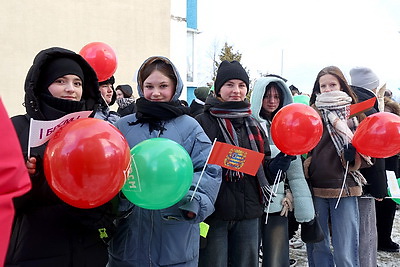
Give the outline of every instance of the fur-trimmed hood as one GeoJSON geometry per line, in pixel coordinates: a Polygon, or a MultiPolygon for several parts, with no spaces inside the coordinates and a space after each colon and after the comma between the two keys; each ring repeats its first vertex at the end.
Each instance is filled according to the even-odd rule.
{"type": "Polygon", "coordinates": [[[399,116],[400,116],[400,104],[389,97],[384,97],[385,108],[385,112],[390,112],[395,114],[399,116]]]}

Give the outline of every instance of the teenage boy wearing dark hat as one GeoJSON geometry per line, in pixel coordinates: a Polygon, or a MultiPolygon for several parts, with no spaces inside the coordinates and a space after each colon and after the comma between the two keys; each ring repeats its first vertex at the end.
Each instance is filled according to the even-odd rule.
{"type": "Polygon", "coordinates": [[[109,106],[113,105],[115,103],[116,99],[116,93],[113,86],[115,82],[115,80],[114,76],[111,76],[110,78],[104,81],[99,82],[99,89],[101,94],[104,101],[100,107],[97,110],[94,117],[97,118],[107,121],[111,123],[115,123],[120,117],[120,116],[117,112],[113,111],[110,110],[109,106]]]}
{"type": "Polygon", "coordinates": [[[103,98],[106,102],[108,106],[110,106],[114,104],[116,99],[116,93],[113,86],[115,82],[115,80],[114,76],[111,76],[110,78],[104,81],[99,82],[99,89],[103,98]]]}

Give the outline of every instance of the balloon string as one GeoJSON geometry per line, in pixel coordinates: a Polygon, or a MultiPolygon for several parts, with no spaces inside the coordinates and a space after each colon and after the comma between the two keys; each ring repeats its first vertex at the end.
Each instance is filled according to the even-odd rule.
{"type": "MultiPolygon", "coordinates": [[[[335,206],[335,209],[337,209],[339,202],[343,193],[346,179],[348,171],[349,161],[346,161],[346,167],[343,179],[343,181],[341,189],[337,202],[335,206]]],[[[348,140],[345,140],[346,149],[347,147],[348,149],[348,145],[350,141],[350,140],[346,139],[348,140]]]]}
{"type": "Polygon", "coordinates": [[[341,189],[337,202],[335,206],[335,209],[337,209],[338,205],[344,189],[346,179],[348,170],[349,162],[348,160],[346,163],[346,167],[344,176],[342,185],[341,189]]]}
{"type": "Polygon", "coordinates": [[[209,153],[206,161],[204,165],[198,181],[191,197],[190,200],[191,201],[193,200],[194,196],[197,191],[198,187],[204,173],[205,169],[207,165],[212,152],[215,145],[217,139],[215,138],[212,145],[211,149],[209,153]]]}
{"type": "Polygon", "coordinates": [[[275,178],[271,193],[268,201],[266,215],[265,224],[267,224],[268,218],[270,207],[271,201],[274,194],[275,196],[278,189],[278,181],[279,181],[282,174],[282,170],[279,169],[275,178]]]}

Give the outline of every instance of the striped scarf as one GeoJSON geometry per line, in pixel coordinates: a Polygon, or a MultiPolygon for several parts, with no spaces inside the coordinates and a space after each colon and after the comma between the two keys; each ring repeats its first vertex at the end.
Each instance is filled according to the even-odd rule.
{"type": "MultiPolygon", "coordinates": [[[[359,123],[356,117],[349,118],[352,98],[342,91],[333,91],[317,95],[315,104],[321,113],[322,114],[322,118],[327,128],[338,155],[341,158],[343,166],[347,166],[346,165],[341,156],[345,145],[351,143],[354,134],[353,133],[356,129],[359,123]]],[[[365,184],[366,180],[360,172],[358,170],[354,171],[349,171],[349,173],[354,180],[360,185],[365,184]]],[[[372,164],[369,157],[361,155],[366,161],[372,164]]]]}
{"type": "MultiPolygon", "coordinates": [[[[249,139],[251,149],[264,154],[264,140],[257,123],[251,116],[251,112],[249,103],[243,101],[241,102],[221,102],[217,99],[216,99],[219,103],[210,107],[209,105],[207,108],[212,116],[216,117],[220,129],[224,137],[226,143],[236,146],[239,146],[238,136],[232,124],[231,119],[240,118],[244,118],[244,121],[247,135],[249,139]]],[[[267,203],[272,192],[272,190],[267,180],[264,170],[264,159],[263,162],[259,168],[256,175],[259,183],[263,203],[267,203]]],[[[244,174],[240,172],[227,169],[226,180],[232,182],[237,181],[243,178],[244,174]]]]}

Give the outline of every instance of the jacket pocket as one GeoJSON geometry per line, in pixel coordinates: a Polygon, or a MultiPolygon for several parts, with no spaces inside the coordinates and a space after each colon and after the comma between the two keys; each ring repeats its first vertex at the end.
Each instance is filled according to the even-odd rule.
{"type": "MultiPolygon", "coordinates": [[[[173,265],[178,263],[182,263],[191,261],[198,257],[199,249],[200,235],[199,228],[198,224],[191,224],[184,220],[179,220],[170,219],[166,220],[163,220],[162,224],[161,237],[161,244],[162,244],[160,252],[160,265],[173,265]]],[[[169,215],[173,218],[175,216],[169,215]]],[[[165,219],[165,213],[163,217],[165,219]]]]}

